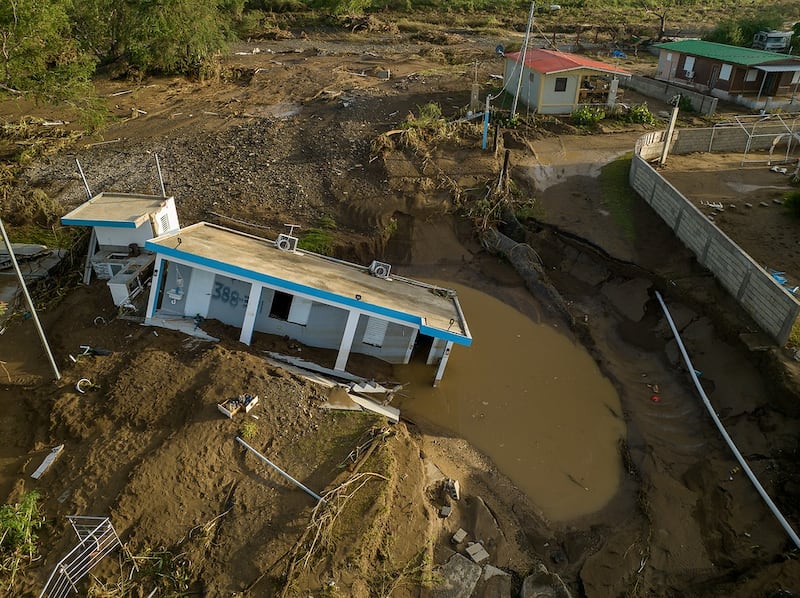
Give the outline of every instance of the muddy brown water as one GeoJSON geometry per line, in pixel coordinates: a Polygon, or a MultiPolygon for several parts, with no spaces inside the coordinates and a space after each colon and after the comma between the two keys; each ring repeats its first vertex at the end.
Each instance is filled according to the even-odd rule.
{"type": "Polygon", "coordinates": [[[442,382],[438,388],[430,387],[430,368],[413,364],[397,368],[395,373],[409,384],[397,404],[405,417],[444,428],[463,438],[492,459],[496,466],[538,505],[548,518],[555,521],[565,521],[599,510],[615,495],[622,471],[617,445],[626,432],[619,398],[612,384],[601,372],[586,350],[549,325],[539,324],[492,296],[466,286],[440,281],[435,283],[457,291],[474,339],[472,347],[454,347],[442,382]]]}

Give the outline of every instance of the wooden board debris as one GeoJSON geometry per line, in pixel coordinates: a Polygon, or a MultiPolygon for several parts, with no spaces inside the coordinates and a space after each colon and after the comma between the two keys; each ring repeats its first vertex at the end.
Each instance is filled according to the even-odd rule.
{"type": "Polygon", "coordinates": [[[50,467],[60,455],[64,448],[63,443],[53,448],[36,470],[31,475],[32,478],[39,479],[50,467]]]}

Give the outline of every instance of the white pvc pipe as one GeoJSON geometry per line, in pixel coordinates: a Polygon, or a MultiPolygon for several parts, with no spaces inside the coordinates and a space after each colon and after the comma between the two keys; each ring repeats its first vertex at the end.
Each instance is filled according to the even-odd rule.
{"type": "Polygon", "coordinates": [[[795,545],[800,549],[800,538],[776,506],[756,477],[724,427],[699,382],[697,375],[665,303],[660,293],[656,291],[656,296],[666,317],[692,379],[712,419],[743,470],[759,494],[795,545]]]}
{"type": "Polygon", "coordinates": [[[259,458],[262,462],[271,467],[285,478],[306,492],[318,501],[325,503],[326,501],[320,496],[314,492],[273,463],[239,437],[237,435],[236,441],[249,451],[259,458]]]}
{"type": "Polygon", "coordinates": [[[0,235],[9,253],[10,258],[18,279],[19,283],[44,349],[54,374],[55,380],[60,380],[61,376],[60,372],[57,366],[40,321],[23,276],[20,269],[9,238],[3,224],[2,219],[0,219],[0,235]]]}

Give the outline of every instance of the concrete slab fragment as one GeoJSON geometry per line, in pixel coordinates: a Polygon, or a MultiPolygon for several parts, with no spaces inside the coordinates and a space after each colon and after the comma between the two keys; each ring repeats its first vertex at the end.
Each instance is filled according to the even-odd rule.
{"type": "Polygon", "coordinates": [[[452,537],[452,543],[458,544],[464,541],[467,536],[467,532],[463,529],[459,528],[452,537]]]}
{"type": "Polygon", "coordinates": [[[548,571],[544,564],[539,564],[538,571],[530,575],[524,580],[520,596],[520,598],[572,598],[571,594],[559,575],[548,571]]]}
{"type": "Polygon", "coordinates": [[[433,598],[470,598],[481,575],[481,567],[460,554],[454,554],[439,571],[441,580],[431,593],[433,598]]]}
{"type": "Polygon", "coordinates": [[[481,543],[477,542],[470,545],[466,548],[466,552],[472,559],[476,563],[481,563],[489,558],[489,553],[485,549],[481,543]]]}

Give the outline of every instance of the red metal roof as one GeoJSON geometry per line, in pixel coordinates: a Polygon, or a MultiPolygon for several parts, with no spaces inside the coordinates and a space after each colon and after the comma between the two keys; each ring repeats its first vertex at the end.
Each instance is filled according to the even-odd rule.
{"type": "MultiPolygon", "coordinates": [[[[629,76],[630,73],[611,65],[579,55],[542,49],[528,49],[526,53],[525,64],[531,70],[545,74],[549,74],[584,68],[629,76]]],[[[520,59],[521,51],[503,55],[508,59],[518,62],[520,59]]]]}

